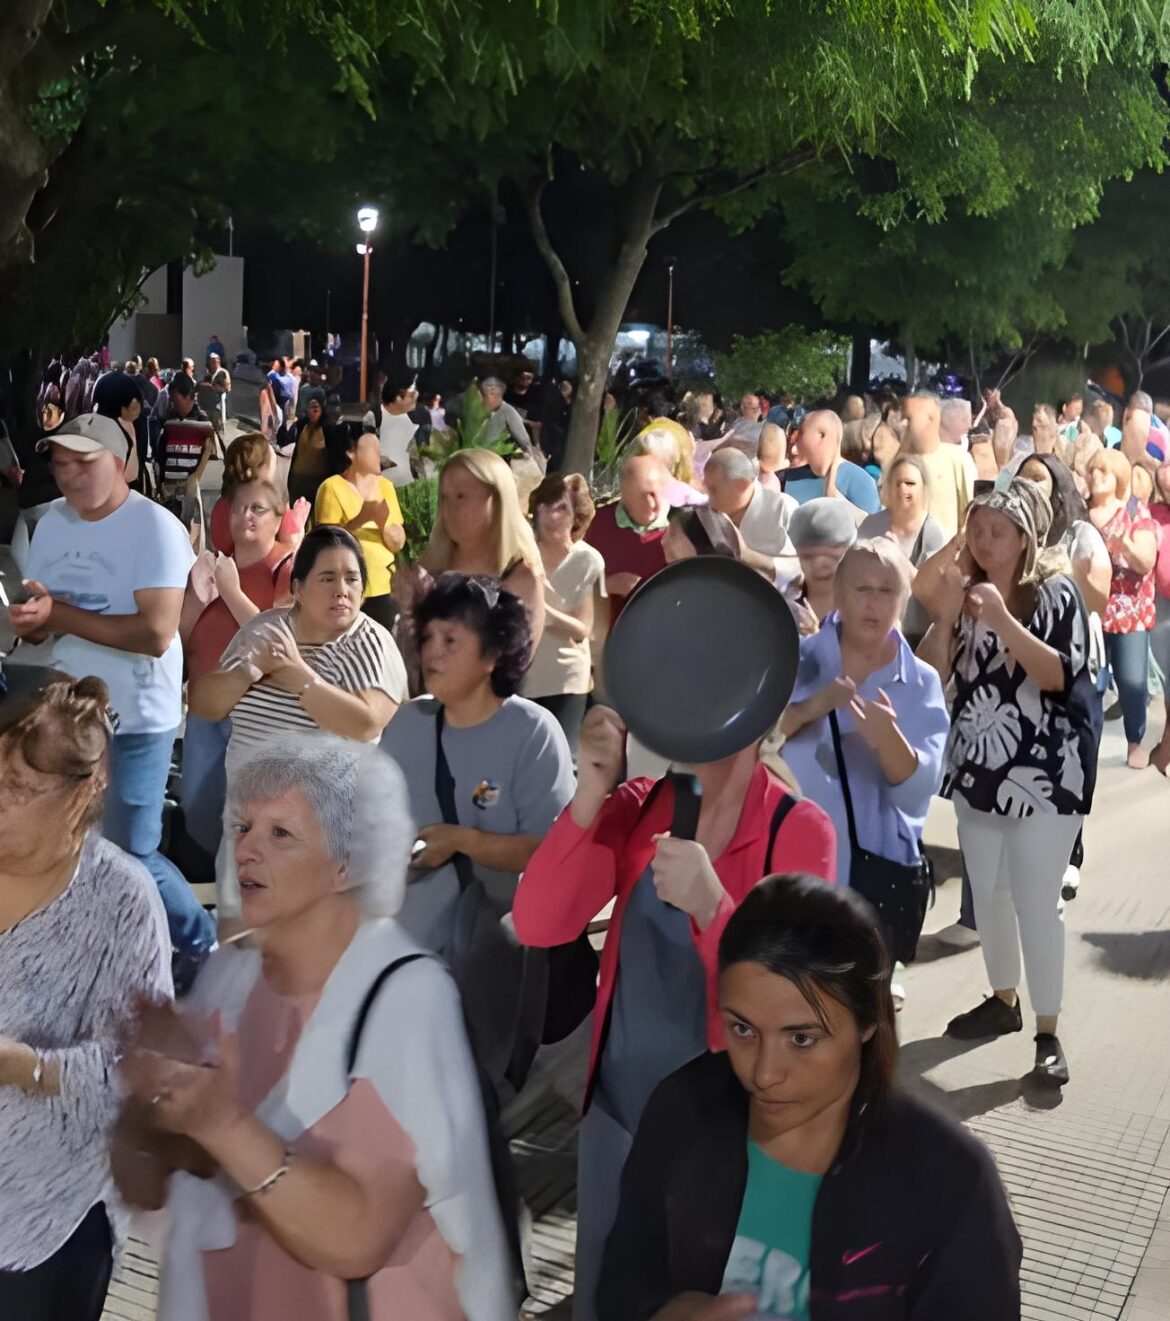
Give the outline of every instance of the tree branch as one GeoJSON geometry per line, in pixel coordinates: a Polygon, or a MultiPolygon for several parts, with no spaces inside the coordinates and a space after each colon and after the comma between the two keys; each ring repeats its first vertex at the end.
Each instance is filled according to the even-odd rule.
{"type": "Polygon", "coordinates": [[[558,307],[566,332],[579,351],[586,337],[575,306],[571,279],[563,262],[553,245],[543,218],[542,207],[543,194],[551,176],[551,171],[541,181],[531,180],[526,183],[517,182],[524,197],[531,231],[537,248],[553,278],[557,293],[558,307]]]}
{"type": "Polygon", "coordinates": [[[653,220],[651,234],[659,233],[684,214],[697,207],[715,205],[731,198],[761,182],[766,178],[777,177],[793,172],[809,164],[816,159],[816,153],[810,148],[800,148],[768,162],[721,189],[697,189],[681,203],[653,220]]]}

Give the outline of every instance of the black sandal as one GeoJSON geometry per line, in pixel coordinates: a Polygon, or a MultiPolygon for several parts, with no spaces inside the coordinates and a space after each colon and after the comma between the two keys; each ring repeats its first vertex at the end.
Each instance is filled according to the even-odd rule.
{"type": "Polygon", "coordinates": [[[1063,1086],[1068,1083],[1070,1075],[1067,1061],[1059,1040],[1055,1034],[1039,1033],[1035,1036],[1036,1048],[1034,1075],[1057,1086],[1063,1086]]]}

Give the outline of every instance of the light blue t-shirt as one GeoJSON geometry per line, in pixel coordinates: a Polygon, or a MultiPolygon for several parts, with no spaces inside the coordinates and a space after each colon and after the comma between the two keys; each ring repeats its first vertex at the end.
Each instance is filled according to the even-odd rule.
{"type": "MultiPolygon", "coordinates": [[[[843,459],[836,470],[835,479],[837,490],[846,499],[866,513],[877,513],[881,506],[876,482],[864,469],[843,459]]],[[[789,470],[783,477],[784,491],[795,498],[800,505],[825,495],[825,479],[814,475],[806,465],[789,470]]]]}
{"type": "Polygon", "coordinates": [[[753,1142],[748,1141],[748,1177],[735,1236],[720,1291],[724,1294],[744,1292],[757,1295],[757,1310],[751,1321],[809,1321],[809,1295],[813,1213],[823,1176],[794,1170],[774,1160],[753,1142]]]}

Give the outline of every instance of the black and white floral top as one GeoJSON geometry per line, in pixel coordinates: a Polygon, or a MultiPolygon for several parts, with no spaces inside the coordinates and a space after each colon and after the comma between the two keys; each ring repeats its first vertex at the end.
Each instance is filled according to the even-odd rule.
{"type": "Polygon", "coordinates": [[[1092,719],[1093,685],[1089,673],[1089,632],[1087,616],[1080,594],[1069,579],[1058,574],[1039,586],[1035,609],[1027,630],[1061,654],[1065,683],[1061,692],[1042,692],[987,624],[964,614],[960,619],[953,670],[954,694],[942,797],[960,795],[973,809],[1013,818],[1047,814],[1087,814],[1095,787],[1097,740],[1092,719]]]}

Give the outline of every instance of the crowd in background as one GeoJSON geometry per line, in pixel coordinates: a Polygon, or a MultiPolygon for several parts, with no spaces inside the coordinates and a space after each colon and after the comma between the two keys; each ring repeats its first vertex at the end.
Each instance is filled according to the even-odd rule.
{"type": "Polygon", "coordinates": [[[921,836],[932,797],[953,800],[964,867],[966,941],[981,943],[991,994],[945,1029],[977,1041],[1023,1029],[1022,981],[1035,1016],[1035,1077],[1059,1087],[1071,1073],[1057,1030],[1064,994],[1064,903],[1075,897],[1103,722],[1116,694],[1133,769],[1170,766],[1170,739],[1146,748],[1146,708],[1170,671],[1170,433],[1150,399],[1037,406],[1027,435],[1001,400],[888,394],[811,407],[749,391],[732,411],[709,389],[672,401],[662,384],[613,386],[639,425],[620,455],[616,498],[563,467],[573,383],[483,377],[484,443],[436,457],[427,440],[457,424],[468,397],[426,397],[405,377],[380,384],[377,411],[347,422],[322,367],[276,360],[260,392],[260,427],[224,445],[222,492],[204,518],[202,480],[224,437],[197,399],[232,384],[210,344],[205,379],[136,361],[81,388],[48,379],[27,466],[7,696],[0,703],[0,1115],[0,1313],[97,1321],[129,1207],[169,1209],[160,1315],[168,1321],[240,1318],[515,1319],[523,1287],[522,1223],[498,1123],[541,1049],[593,1019],[579,1159],[576,1318],[702,1320],[717,1294],[741,1298],[712,1316],[828,1317],[835,1299],[865,1293],[873,1318],[1018,1317],[1020,1243],[991,1157],[972,1136],[903,1095],[893,1080],[901,965],[913,959],[931,882],[921,836]],[[796,687],[778,727],[731,758],[692,767],[703,789],[694,839],[673,838],[668,763],[628,735],[605,690],[606,642],[641,584],[669,566],[706,555],[736,561],[788,606],[800,637],[796,687]],[[437,477],[437,511],[424,548],[408,559],[403,505],[437,477]],[[587,932],[612,903],[599,962],[587,932]],[[196,898],[194,879],[214,882],[214,905],[196,898]],[[882,1255],[849,1251],[879,1237],[882,1255]]]}

